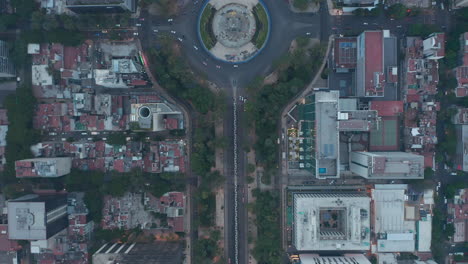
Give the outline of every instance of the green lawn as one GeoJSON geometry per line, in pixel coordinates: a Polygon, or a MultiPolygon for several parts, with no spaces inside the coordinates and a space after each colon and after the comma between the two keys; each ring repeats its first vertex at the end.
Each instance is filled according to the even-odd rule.
{"type": "Polygon", "coordinates": [[[256,23],[256,31],[252,40],[255,45],[260,49],[264,44],[266,40],[268,33],[269,28],[268,19],[267,15],[265,10],[261,4],[258,4],[254,7],[253,12],[255,17],[256,23]]]}
{"type": "Polygon", "coordinates": [[[200,21],[200,34],[203,42],[206,48],[209,50],[216,44],[216,40],[215,39],[212,35],[211,27],[212,21],[215,11],[215,10],[209,3],[205,8],[202,14],[200,21]]]}

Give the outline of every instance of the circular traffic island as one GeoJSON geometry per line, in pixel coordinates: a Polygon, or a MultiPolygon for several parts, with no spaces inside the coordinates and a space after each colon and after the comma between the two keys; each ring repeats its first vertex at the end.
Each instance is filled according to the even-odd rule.
{"type": "Polygon", "coordinates": [[[262,50],[268,40],[270,21],[265,5],[259,0],[209,0],[204,6],[200,15],[198,28],[200,39],[205,49],[214,57],[220,60],[232,63],[238,63],[245,62],[251,59],[262,50]]]}

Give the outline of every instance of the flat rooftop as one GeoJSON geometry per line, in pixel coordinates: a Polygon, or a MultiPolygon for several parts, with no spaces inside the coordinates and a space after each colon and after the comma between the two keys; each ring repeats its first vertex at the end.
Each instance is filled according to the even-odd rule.
{"type": "Polygon", "coordinates": [[[339,157],[338,155],[339,147],[338,149],[339,138],[337,117],[338,113],[338,103],[339,91],[332,91],[330,92],[320,92],[316,93],[315,98],[316,125],[317,129],[316,136],[317,154],[316,152],[317,168],[318,171],[317,176],[319,178],[334,177],[339,177],[337,166],[339,157]]]}
{"type": "Polygon", "coordinates": [[[363,193],[333,193],[312,192],[308,193],[293,193],[294,204],[293,215],[294,219],[293,224],[294,228],[293,233],[294,237],[293,242],[297,250],[301,251],[316,250],[368,250],[370,246],[370,198],[363,193]]]}

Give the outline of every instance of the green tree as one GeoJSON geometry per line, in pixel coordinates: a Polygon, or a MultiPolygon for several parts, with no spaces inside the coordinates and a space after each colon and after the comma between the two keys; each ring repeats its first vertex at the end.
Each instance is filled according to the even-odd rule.
{"type": "Polygon", "coordinates": [[[112,133],[114,134],[110,134],[107,139],[107,143],[111,145],[126,145],[126,138],[125,134],[121,133],[112,133]]]}
{"type": "Polygon", "coordinates": [[[406,16],[407,12],[407,7],[400,3],[396,3],[398,4],[391,5],[387,10],[387,15],[391,17],[396,19],[400,19],[406,16]]]}
{"type": "Polygon", "coordinates": [[[293,6],[298,9],[303,11],[307,9],[310,2],[309,0],[293,0],[293,6]]]}

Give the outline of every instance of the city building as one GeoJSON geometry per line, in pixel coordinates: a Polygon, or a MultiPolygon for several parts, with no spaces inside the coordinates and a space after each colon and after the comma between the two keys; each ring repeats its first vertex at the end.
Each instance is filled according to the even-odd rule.
{"type": "Polygon", "coordinates": [[[468,108],[463,108],[459,107],[458,106],[457,111],[452,117],[452,123],[456,125],[468,125],[468,108]]]}
{"type": "Polygon", "coordinates": [[[58,177],[63,176],[70,173],[72,162],[71,157],[55,157],[53,158],[37,158],[31,159],[19,160],[15,162],[16,178],[30,177],[58,177]]]}
{"type": "Polygon", "coordinates": [[[397,96],[396,88],[398,80],[397,57],[397,44],[396,37],[392,36],[389,30],[381,30],[377,31],[365,31],[358,36],[357,41],[357,58],[356,81],[356,89],[358,97],[376,97],[385,98],[385,100],[396,100],[397,96]]]}
{"type": "Polygon", "coordinates": [[[456,91],[455,93],[457,97],[463,97],[467,95],[468,95],[468,32],[466,32],[460,35],[460,52],[459,57],[460,59],[459,66],[454,69],[455,73],[455,76],[457,80],[457,86],[456,91]]]}
{"type": "Polygon", "coordinates": [[[8,124],[9,126],[7,111],[6,109],[0,109],[0,171],[3,171],[6,163],[5,150],[7,144],[6,140],[6,136],[8,131],[8,124]]]}
{"type": "Polygon", "coordinates": [[[463,171],[468,172],[468,125],[456,125],[455,127],[457,140],[456,151],[453,161],[455,169],[463,171]]]}
{"type": "Polygon", "coordinates": [[[338,72],[347,72],[356,68],[357,50],[357,37],[338,37],[334,39],[333,58],[332,63],[333,61],[333,68],[338,72]]]}
{"type": "Polygon", "coordinates": [[[350,156],[351,160],[350,168],[352,172],[362,177],[369,179],[424,179],[424,157],[419,155],[403,152],[352,152],[350,156]]]}
{"type": "Polygon", "coordinates": [[[376,236],[373,246],[377,252],[430,252],[432,225],[432,209],[434,205],[434,190],[426,190],[422,193],[409,192],[406,184],[376,184],[372,192],[373,218],[373,230],[376,236]]]}
{"type": "Polygon", "coordinates": [[[317,254],[301,254],[295,256],[298,256],[298,261],[291,263],[310,264],[325,264],[329,263],[342,264],[372,264],[364,255],[360,254],[345,254],[342,256],[321,256],[317,254]]]}
{"type": "Polygon", "coordinates": [[[152,129],[152,131],[161,131],[175,129],[179,129],[183,127],[183,125],[181,122],[181,112],[174,109],[168,104],[160,102],[158,103],[132,104],[131,107],[130,122],[133,122],[138,125],[139,128],[144,129],[152,129]]]}
{"type": "Polygon", "coordinates": [[[305,102],[301,107],[302,119],[299,123],[300,148],[299,159],[299,169],[304,169],[312,173],[312,175],[318,178],[335,178],[339,177],[339,157],[338,153],[339,137],[337,123],[339,107],[338,109],[339,91],[324,92],[320,91],[313,94],[306,98],[305,102]]]}
{"type": "Polygon", "coordinates": [[[136,1],[132,0],[118,0],[114,1],[94,0],[66,0],[66,7],[72,11],[79,14],[84,13],[115,13],[132,12],[136,12],[136,1]]]}
{"type": "Polygon", "coordinates": [[[467,7],[468,5],[468,0],[454,0],[453,2],[453,6],[456,8],[460,8],[467,7]]]}
{"type": "Polygon", "coordinates": [[[370,199],[365,193],[348,191],[342,191],[312,192],[292,193],[293,205],[293,244],[298,251],[308,251],[331,250],[338,251],[361,250],[370,250],[370,199]]]}
{"type": "Polygon", "coordinates": [[[425,58],[430,59],[437,60],[443,58],[445,55],[445,33],[433,33],[427,37],[423,42],[423,53],[425,58]]]}
{"type": "Polygon", "coordinates": [[[64,229],[68,227],[67,202],[67,196],[62,194],[48,195],[29,194],[13,200],[8,201],[8,229],[9,239],[20,240],[46,240],[64,229]]]}
{"type": "Polygon", "coordinates": [[[92,255],[92,264],[107,264],[111,263],[128,264],[146,264],[150,263],[179,264],[183,262],[183,244],[179,242],[158,241],[149,244],[137,243],[124,243],[120,244],[114,243],[107,243],[100,248],[92,255]]]}
{"type": "Polygon", "coordinates": [[[11,77],[15,77],[16,73],[15,68],[9,56],[9,50],[7,42],[0,40],[0,78],[11,77]]]}
{"type": "Polygon", "coordinates": [[[352,12],[357,9],[364,9],[371,10],[375,8],[379,2],[377,1],[379,0],[335,0],[337,6],[342,8],[343,13],[344,12],[352,12]]]}
{"type": "Polygon", "coordinates": [[[466,189],[461,189],[457,190],[454,196],[453,202],[448,203],[447,207],[448,215],[448,222],[453,224],[455,232],[452,238],[453,242],[457,243],[464,242],[468,242],[468,188],[464,188],[466,189]]]}

